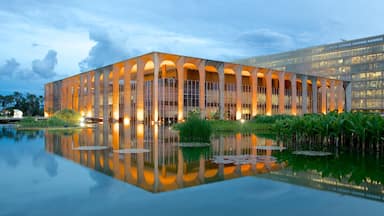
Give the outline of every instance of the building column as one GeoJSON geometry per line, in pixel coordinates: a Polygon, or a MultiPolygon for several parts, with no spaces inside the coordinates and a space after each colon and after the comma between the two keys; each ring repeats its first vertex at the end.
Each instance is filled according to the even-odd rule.
{"type": "Polygon", "coordinates": [[[308,92],[308,88],[307,81],[308,77],[306,75],[302,75],[301,77],[302,85],[302,114],[306,114],[308,112],[307,108],[308,96],[307,98],[308,92]]]}
{"type": "Polygon", "coordinates": [[[100,103],[100,71],[95,71],[94,80],[94,92],[94,116],[95,118],[99,118],[100,112],[99,113],[100,103]]]}
{"type": "MultiPolygon", "coordinates": [[[[145,163],[144,153],[141,153],[137,154],[137,162],[136,167],[137,165],[137,184],[140,185],[145,182],[144,172],[145,168],[145,166],[144,161],[145,163]]],[[[136,138],[137,140],[137,148],[139,149],[143,149],[144,147],[144,140],[145,134],[144,124],[140,123],[141,124],[137,124],[136,138]]]]}
{"type": "Polygon", "coordinates": [[[252,115],[253,117],[257,115],[257,95],[258,81],[257,72],[258,74],[258,69],[253,69],[251,73],[252,92],[252,115]]]}
{"type": "Polygon", "coordinates": [[[331,112],[335,110],[335,80],[330,80],[330,103],[329,107],[331,112]]]}
{"type": "Polygon", "coordinates": [[[108,92],[109,88],[109,69],[105,68],[104,67],[103,74],[103,123],[108,122],[109,118],[109,114],[108,110],[109,110],[108,92]]]}
{"type": "Polygon", "coordinates": [[[126,125],[130,124],[131,116],[131,74],[131,69],[132,65],[130,63],[126,62],[124,64],[124,118],[123,122],[125,126],[126,125]]]}
{"type": "Polygon", "coordinates": [[[352,86],[351,82],[347,81],[345,83],[344,81],[345,91],[345,110],[346,112],[350,112],[351,110],[351,106],[352,106],[351,102],[352,90],[352,86]]]}
{"type": "Polygon", "coordinates": [[[343,107],[344,103],[343,98],[343,81],[338,81],[337,86],[337,105],[338,113],[344,112],[343,111],[343,107]]]}
{"type": "Polygon", "coordinates": [[[137,121],[141,123],[144,121],[144,65],[145,67],[143,60],[139,57],[137,60],[137,74],[136,81],[137,79],[136,90],[137,95],[136,98],[136,107],[137,117],[137,121]]]}
{"type": "Polygon", "coordinates": [[[312,83],[312,113],[318,113],[318,94],[317,90],[318,92],[317,85],[317,79],[316,77],[312,77],[311,79],[312,83]]]}
{"type": "Polygon", "coordinates": [[[323,77],[321,80],[321,112],[324,114],[328,113],[327,112],[327,100],[326,81],[323,77]]]}
{"type": "Polygon", "coordinates": [[[154,178],[153,191],[157,193],[160,185],[159,172],[159,150],[158,143],[159,145],[158,135],[159,131],[158,130],[159,125],[154,125],[153,130],[153,160],[154,168],[153,166],[154,178]]]}
{"type": "Polygon", "coordinates": [[[242,67],[240,66],[236,66],[235,70],[236,86],[236,120],[240,120],[242,117],[242,67]]]}
{"type": "Polygon", "coordinates": [[[79,111],[81,114],[81,116],[84,116],[85,115],[84,108],[84,79],[85,81],[84,76],[85,76],[84,74],[80,74],[79,77],[79,98],[78,102],[79,100],[78,107],[79,111]]]}
{"type": "Polygon", "coordinates": [[[199,105],[201,117],[203,119],[205,119],[205,82],[205,78],[206,74],[205,69],[206,64],[205,60],[201,60],[199,64],[198,71],[199,69],[199,105]]]}
{"type": "Polygon", "coordinates": [[[158,53],[154,53],[153,55],[154,71],[153,75],[154,75],[153,79],[152,94],[152,114],[153,120],[155,123],[158,122],[159,118],[159,102],[158,104],[159,98],[159,71],[160,65],[158,53]]]}
{"type": "Polygon", "coordinates": [[[184,57],[180,57],[177,62],[177,66],[176,64],[177,70],[178,89],[178,122],[183,121],[184,117],[183,111],[184,107],[184,60],[185,62],[184,57]]]}
{"type": "Polygon", "coordinates": [[[119,78],[121,66],[115,65],[113,65],[113,79],[112,101],[112,109],[113,121],[119,121],[120,116],[119,109],[119,95],[120,91],[119,84],[119,78]]]}
{"type": "Polygon", "coordinates": [[[272,70],[268,70],[265,74],[266,84],[266,114],[268,115],[272,115],[272,70]]]}
{"type": "Polygon", "coordinates": [[[225,81],[224,68],[224,64],[220,64],[218,68],[217,68],[219,79],[219,117],[222,121],[224,118],[224,110],[225,112],[224,106],[225,100],[224,102],[225,86],[225,81]]]}
{"type": "Polygon", "coordinates": [[[88,117],[92,117],[92,95],[93,97],[92,88],[92,72],[88,72],[87,75],[87,88],[86,105],[86,116],[88,117]]]}
{"type": "Polygon", "coordinates": [[[178,188],[182,188],[184,185],[183,175],[184,173],[184,161],[183,157],[182,150],[181,148],[178,148],[177,153],[177,165],[176,178],[176,182],[178,186],[178,188]]]}
{"type": "Polygon", "coordinates": [[[296,78],[296,74],[292,73],[290,79],[291,77],[291,113],[294,115],[298,114],[297,113],[297,89],[296,78]]]}
{"type": "Polygon", "coordinates": [[[280,114],[284,114],[285,112],[285,72],[279,72],[278,78],[279,80],[279,93],[278,98],[279,112],[280,114]]]}

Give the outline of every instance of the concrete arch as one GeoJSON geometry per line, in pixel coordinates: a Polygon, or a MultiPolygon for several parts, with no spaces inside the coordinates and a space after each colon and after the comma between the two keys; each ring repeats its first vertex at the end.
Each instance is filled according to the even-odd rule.
{"type": "Polygon", "coordinates": [[[217,176],[218,174],[218,169],[208,169],[210,170],[206,170],[204,174],[204,177],[207,178],[213,178],[217,176]]]}
{"type": "Polygon", "coordinates": [[[188,173],[183,175],[183,181],[185,182],[189,182],[196,181],[198,178],[198,172],[193,172],[195,173],[188,173]]]}
{"type": "Polygon", "coordinates": [[[160,175],[159,178],[160,183],[163,185],[168,185],[175,184],[177,179],[176,175],[163,177],[163,176],[160,175]]]}

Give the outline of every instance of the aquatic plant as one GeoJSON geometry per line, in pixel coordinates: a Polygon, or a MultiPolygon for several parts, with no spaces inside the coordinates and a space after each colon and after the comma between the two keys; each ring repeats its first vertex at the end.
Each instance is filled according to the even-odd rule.
{"type": "Polygon", "coordinates": [[[379,114],[360,112],[349,112],[341,113],[331,112],[325,115],[317,114],[310,114],[302,116],[280,120],[276,121],[272,128],[278,139],[287,143],[303,144],[304,143],[310,144],[333,145],[347,146],[360,149],[382,150],[384,143],[384,119],[379,114]]]}
{"type": "Polygon", "coordinates": [[[210,137],[212,133],[212,129],[211,126],[207,120],[200,119],[199,114],[190,113],[186,121],[178,126],[178,127],[180,134],[180,142],[204,142],[209,143],[210,141],[210,137]]]}

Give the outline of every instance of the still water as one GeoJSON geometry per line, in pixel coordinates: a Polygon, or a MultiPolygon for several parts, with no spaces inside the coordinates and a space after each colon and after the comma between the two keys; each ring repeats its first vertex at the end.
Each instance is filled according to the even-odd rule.
{"type": "Polygon", "coordinates": [[[210,147],[194,148],[183,147],[178,141],[178,134],[168,127],[138,125],[127,127],[118,124],[110,125],[105,124],[77,130],[57,131],[17,131],[12,125],[0,126],[0,215],[110,215],[121,214],[144,215],[152,214],[163,215],[239,215],[243,214],[298,215],[384,215],[384,160],[377,155],[357,155],[351,152],[333,151],[331,156],[323,157],[312,157],[292,154],[293,149],[269,139],[250,134],[215,135],[212,139],[210,147]]]}

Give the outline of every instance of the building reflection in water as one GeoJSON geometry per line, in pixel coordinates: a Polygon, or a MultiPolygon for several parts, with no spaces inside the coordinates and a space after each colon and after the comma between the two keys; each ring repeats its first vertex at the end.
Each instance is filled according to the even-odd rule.
{"type": "Polygon", "coordinates": [[[245,176],[255,175],[281,169],[285,164],[277,163],[269,148],[257,148],[257,146],[266,146],[277,145],[274,141],[258,137],[252,134],[240,134],[224,136],[217,136],[211,139],[211,147],[201,148],[183,148],[178,145],[178,133],[167,127],[155,125],[149,127],[142,124],[127,126],[116,123],[112,124],[100,124],[93,128],[85,128],[81,132],[70,135],[60,135],[46,132],[45,147],[47,151],[66,158],[75,162],[151,192],[161,192],[213,182],[245,176]]]}

